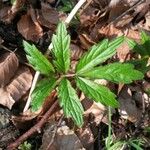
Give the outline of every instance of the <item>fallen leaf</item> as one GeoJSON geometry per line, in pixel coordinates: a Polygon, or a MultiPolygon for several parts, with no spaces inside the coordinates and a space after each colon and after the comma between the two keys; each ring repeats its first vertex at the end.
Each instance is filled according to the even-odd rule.
{"type": "Polygon", "coordinates": [[[43,35],[43,31],[41,27],[40,27],[38,22],[33,21],[30,13],[32,12],[30,11],[28,11],[28,13],[22,16],[18,23],[17,22],[17,26],[18,30],[21,34],[26,40],[30,40],[34,42],[38,42],[39,40],[43,35]]]}
{"type": "Polygon", "coordinates": [[[86,50],[90,48],[91,46],[95,44],[95,42],[91,40],[88,36],[89,35],[84,34],[80,34],[82,35],[79,35],[79,40],[80,38],[81,46],[84,48],[82,49],[86,49],[86,50]]]}
{"type": "Polygon", "coordinates": [[[4,87],[7,83],[9,83],[10,80],[13,76],[18,68],[19,62],[18,63],[18,59],[15,54],[16,53],[7,53],[3,55],[0,60],[0,87],[4,87]]]}
{"type": "Polygon", "coordinates": [[[77,45],[76,44],[72,44],[70,45],[71,53],[71,60],[79,60],[80,58],[84,52],[84,50],[77,45]]]}
{"type": "Polygon", "coordinates": [[[37,19],[41,25],[49,28],[53,30],[54,30],[59,20],[59,15],[58,11],[55,11],[57,10],[51,7],[46,3],[42,2],[41,5],[41,9],[37,10],[38,14],[37,12],[37,19]]]}
{"type": "Polygon", "coordinates": [[[15,18],[16,14],[20,11],[20,8],[21,10],[25,2],[25,0],[15,0],[15,3],[11,6],[6,6],[1,9],[0,10],[0,20],[4,22],[10,24],[8,23],[12,23],[10,22],[15,18]]]}
{"type": "Polygon", "coordinates": [[[56,126],[57,126],[57,122],[56,122],[52,120],[46,125],[46,126],[42,140],[42,145],[39,150],[47,149],[48,150],[55,150],[59,149],[64,150],[84,150],[84,149],[79,139],[76,134],[75,134],[73,130],[69,129],[70,128],[65,125],[62,125],[58,127],[58,129],[56,126]],[[50,147],[49,145],[52,140],[53,142],[50,147]],[[54,134],[55,131],[55,136],[53,136],[54,134]],[[57,128],[56,132],[55,128],[57,128]]]}
{"type": "Polygon", "coordinates": [[[13,105],[15,102],[15,101],[5,89],[1,88],[0,89],[0,98],[1,96],[0,104],[7,107],[7,108],[11,109],[13,105]]]}
{"type": "Polygon", "coordinates": [[[33,76],[32,75],[30,71],[27,67],[22,67],[20,68],[19,68],[14,78],[13,79],[6,88],[7,92],[10,93],[11,97],[16,101],[18,101],[29,89],[31,87],[32,81],[33,76]]]}
{"type": "Polygon", "coordinates": [[[12,6],[11,9],[12,13],[15,13],[19,11],[23,6],[25,2],[25,0],[15,0],[15,1],[12,6]]]}
{"type": "Polygon", "coordinates": [[[118,98],[119,104],[120,102],[119,112],[122,118],[127,119],[132,122],[134,122],[134,123],[139,121],[142,115],[142,111],[137,107],[135,101],[132,97],[132,94],[130,89],[126,86],[124,86],[119,94],[118,98]]]}

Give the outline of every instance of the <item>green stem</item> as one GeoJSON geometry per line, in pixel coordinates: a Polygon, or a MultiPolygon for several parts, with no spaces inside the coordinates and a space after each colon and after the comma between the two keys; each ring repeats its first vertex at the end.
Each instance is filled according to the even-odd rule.
{"type": "Polygon", "coordinates": [[[111,107],[109,105],[108,110],[108,139],[107,146],[107,150],[109,150],[110,146],[111,138],[111,134],[112,130],[111,123],[112,122],[111,117],[112,113],[111,115],[111,107]]]}

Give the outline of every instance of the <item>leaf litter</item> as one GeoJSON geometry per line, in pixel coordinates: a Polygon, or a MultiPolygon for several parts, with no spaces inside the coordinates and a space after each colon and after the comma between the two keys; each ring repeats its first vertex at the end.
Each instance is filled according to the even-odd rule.
{"type": "MultiPolygon", "coordinates": [[[[129,38],[136,40],[138,43],[140,40],[139,29],[144,29],[150,32],[149,10],[139,11],[143,6],[141,4],[133,8],[120,19],[116,19],[133,5],[137,1],[129,0],[125,0],[121,2],[112,0],[104,1],[99,1],[96,0],[89,2],[88,5],[82,8],[78,18],[80,22],[77,24],[70,25],[69,31],[75,33],[75,38],[71,41],[72,57],[73,61],[72,67],[78,61],[83,52],[81,51],[87,51],[88,48],[105,38],[112,39],[120,35],[124,35],[129,38]],[[114,22],[112,26],[111,22],[114,22]]],[[[16,0],[17,4],[10,6],[2,2],[3,6],[0,9],[0,21],[6,23],[6,25],[10,23],[14,24],[17,28],[16,30],[22,35],[25,40],[29,40],[37,43],[39,47],[43,47],[41,41],[48,32],[53,33],[59,20],[65,18],[66,14],[59,11],[55,6],[59,5],[61,7],[62,3],[60,2],[56,5],[57,1],[53,0],[40,1],[40,7],[36,6],[39,4],[30,4],[26,5],[25,1],[16,0]],[[27,6],[24,10],[22,6],[27,6]],[[16,18],[18,14],[20,17],[16,18]]],[[[21,68],[17,58],[14,53],[9,53],[1,57],[0,62],[0,95],[2,100],[0,103],[10,109],[14,109],[12,107],[16,102],[20,100],[23,95],[27,94],[32,82],[32,75],[28,67],[24,65],[21,68]]],[[[118,130],[125,130],[123,137],[124,139],[128,135],[132,137],[132,134],[134,137],[134,131],[131,127],[133,126],[139,131],[145,127],[141,121],[141,119],[149,126],[147,119],[143,119],[143,114],[146,115],[149,110],[149,95],[147,95],[147,102],[145,107],[145,111],[143,111],[143,101],[137,95],[141,93],[145,95],[142,90],[135,91],[130,89],[130,87],[123,85],[120,92],[114,83],[112,83],[112,90],[118,93],[118,99],[120,103],[119,113],[121,114],[119,118],[113,110],[113,116],[117,119],[113,119],[112,128],[113,126],[114,132],[118,127],[118,130]],[[135,95],[141,100],[139,104],[135,99],[135,95]],[[139,128],[140,124],[142,128],[139,128]]],[[[108,125],[108,118],[103,116],[106,110],[104,106],[100,106],[95,103],[90,107],[86,106],[87,110],[85,113],[85,123],[83,128],[78,132],[78,130],[71,127],[72,123],[70,120],[66,120],[66,125],[60,125],[60,129],[62,126],[62,131],[68,130],[67,126],[74,130],[73,136],[78,135],[82,146],[88,149],[93,149],[93,145],[99,145],[97,139],[103,143],[103,140],[98,136],[100,131],[95,129],[102,130],[101,121],[108,125]],[[95,120],[90,120],[92,115],[94,116],[95,120]],[[93,130],[90,122],[95,125],[93,130]],[[85,134],[85,138],[90,140],[83,140],[85,134]]],[[[133,58],[134,54],[130,47],[129,48],[125,42],[124,45],[117,49],[117,55],[107,62],[116,61],[125,62],[133,58]]],[[[25,122],[33,118],[37,121],[34,117],[24,118],[20,115],[25,122]]],[[[133,85],[134,90],[136,86],[140,87],[142,86],[135,82],[133,85]]],[[[65,146],[65,144],[59,143],[58,148],[65,146]]],[[[106,138],[106,131],[101,133],[106,138]]],[[[143,4],[148,6],[148,0],[143,4]]],[[[86,100],[85,104],[87,105],[90,100],[86,100]]],[[[74,141],[73,139],[69,139],[70,143],[74,141]]],[[[7,46],[5,39],[3,44],[7,46]]],[[[146,82],[150,81],[146,77],[146,82]]],[[[18,120],[18,124],[23,121],[18,120]]],[[[139,136],[144,133],[139,132],[139,136]]],[[[114,133],[115,136],[120,133],[114,133]]],[[[49,139],[49,137],[43,138],[44,139],[49,139]]],[[[15,45],[16,49],[19,45],[15,45]]],[[[62,140],[62,134],[61,136],[57,133],[61,138],[62,140]]],[[[56,139],[53,144],[58,141],[56,139]]]]}

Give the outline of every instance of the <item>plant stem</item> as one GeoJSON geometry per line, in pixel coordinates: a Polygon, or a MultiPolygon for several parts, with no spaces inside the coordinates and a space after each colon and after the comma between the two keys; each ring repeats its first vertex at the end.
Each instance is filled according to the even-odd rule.
{"type": "MultiPolygon", "coordinates": [[[[38,79],[40,75],[40,74],[37,70],[36,73],[35,73],[33,81],[31,87],[27,101],[25,106],[23,112],[27,111],[30,105],[31,101],[31,95],[36,86],[38,79]]],[[[80,8],[86,1],[87,0],[79,0],[79,1],[75,6],[71,12],[68,16],[65,21],[66,24],[69,24],[71,20],[72,20],[74,16],[80,8]]],[[[52,48],[53,48],[52,43],[51,43],[48,48],[48,49],[45,54],[47,56],[48,56],[52,48]]]]}
{"type": "Polygon", "coordinates": [[[111,121],[112,123],[111,117],[112,113],[111,115],[111,107],[109,105],[108,110],[108,139],[107,146],[107,150],[109,150],[110,146],[111,136],[112,127],[111,126],[111,121]]]}

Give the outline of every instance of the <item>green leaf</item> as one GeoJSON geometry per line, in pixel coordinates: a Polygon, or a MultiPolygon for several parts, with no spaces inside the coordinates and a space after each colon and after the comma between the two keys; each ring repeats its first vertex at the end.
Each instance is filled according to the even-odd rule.
{"type": "Polygon", "coordinates": [[[148,35],[143,31],[141,33],[141,39],[143,47],[146,49],[147,55],[149,55],[150,57],[150,36],[148,35]]]}
{"type": "Polygon", "coordinates": [[[116,97],[114,93],[111,92],[108,88],[98,84],[90,80],[84,78],[78,77],[76,80],[77,85],[80,90],[88,97],[96,101],[97,102],[99,102],[107,106],[118,107],[119,105],[120,104],[116,101],[115,97],[116,97]]]}
{"type": "Polygon", "coordinates": [[[131,39],[126,38],[126,40],[130,48],[135,52],[136,52],[142,56],[144,56],[148,55],[147,51],[143,45],[140,45],[133,40],[131,39]]]}
{"type": "Polygon", "coordinates": [[[59,23],[57,28],[56,35],[53,35],[52,40],[53,50],[52,48],[52,53],[54,57],[54,63],[58,71],[58,72],[62,72],[65,73],[69,70],[70,64],[70,47],[69,49],[70,43],[70,37],[67,33],[66,27],[64,23],[62,22],[60,23],[59,23]]]}
{"type": "Polygon", "coordinates": [[[31,46],[28,42],[24,41],[23,40],[24,49],[27,54],[28,55],[26,55],[29,62],[33,67],[33,68],[41,73],[41,74],[48,75],[53,72],[54,72],[54,69],[52,65],[47,59],[33,44],[31,46]]]}
{"type": "Polygon", "coordinates": [[[120,37],[118,38],[117,38],[113,41],[108,44],[108,40],[106,39],[99,43],[99,44],[92,46],[92,47],[89,52],[88,52],[84,55],[81,58],[76,67],[76,70],[77,74],[80,74],[88,70],[89,70],[95,66],[96,66],[101,63],[105,61],[109,58],[113,56],[116,52],[116,48],[120,46],[119,45],[123,42],[124,38],[125,37],[120,37]]]}
{"type": "Polygon", "coordinates": [[[126,84],[130,83],[134,80],[139,80],[143,78],[143,74],[140,72],[134,69],[134,65],[127,63],[121,64],[123,63],[113,63],[111,64],[103,66],[97,67],[96,67],[87,72],[81,75],[91,78],[96,79],[104,79],[117,83],[126,83],[126,84]]]}
{"type": "Polygon", "coordinates": [[[75,91],[68,80],[64,78],[60,83],[59,87],[58,88],[58,93],[60,104],[60,105],[63,109],[64,113],[67,117],[73,117],[71,118],[75,121],[76,125],[81,126],[83,123],[83,111],[84,111],[80,101],[75,91]]]}
{"type": "Polygon", "coordinates": [[[55,78],[51,77],[52,78],[46,78],[40,81],[37,85],[37,86],[33,92],[31,96],[32,100],[31,107],[32,105],[32,110],[35,111],[39,109],[43,104],[46,98],[52,91],[55,87],[56,86],[56,82],[55,78]]]}
{"type": "Polygon", "coordinates": [[[132,64],[135,66],[135,69],[143,73],[144,74],[150,70],[150,66],[147,66],[148,61],[149,57],[144,57],[140,59],[130,60],[126,62],[132,64]]]}

